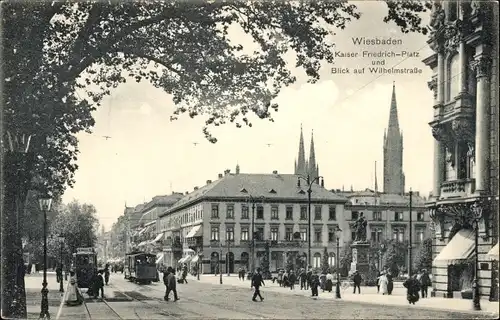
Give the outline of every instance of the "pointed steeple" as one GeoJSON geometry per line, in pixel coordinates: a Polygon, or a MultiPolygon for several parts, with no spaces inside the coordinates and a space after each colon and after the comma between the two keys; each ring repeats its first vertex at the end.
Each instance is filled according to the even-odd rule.
{"type": "Polygon", "coordinates": [[[311,140],[309,157],[308,166],[308,172],[311,177],[311,179],[314,179],[316,176],[316,167],[317,167],[315,155],[314,140],[314,134],[312,130],[311,136],[311,140]]]}
{"type": "Polygon", "coordinates": [[[374,184],[375,194],[378,194],[378,187],[377,172],[377,161],[375,161],[375,169],[374,173],[375,175],[374,184]]]}
{"type": "Polygon", "coordinates": [[[237,163],[235,171],[237,175],[238,174],[240,173],[240,167],[238,163],[237,163]]]}
{"type": "Polygon", "coordinates": [[[306,174],[307,168],[305,157],[305,151],[303,134],[302,125],[301,126],[299,142],[299,148],[297,162],[296,167],[295,174],[306,174]]]}
{"type": "Polygon", "coordinates": [[[393,82],[393,86],[391,102],[390,109],[389,120],[387,130],[387,134],[386,139],[388,139],[391,135],[395,134],[399,135],[400,131],[398,117],[397,105],[395,87],[395,82],[393,82]]]}

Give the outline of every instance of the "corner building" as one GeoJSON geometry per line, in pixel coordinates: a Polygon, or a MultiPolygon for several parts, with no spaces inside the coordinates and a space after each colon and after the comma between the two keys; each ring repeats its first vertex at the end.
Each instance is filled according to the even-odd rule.
{"type": "Polygon", "coordinates": [[[434,53],[423,61],[435,74],[428,83],[434,94],[434,117],[430,124],[434,138],[434,155],[433,194],[428,204],[435,231],[433,250],[433,296],[463,298],[463,292],[471,291],[476,268],[480,297],[498,300],[498,262],[490,260],[488,252],[495,246],[498,255],[498,68],[498,4],[491,1],[435,1],[431,18],[432,31],[428,43],[434,53]],[[475,222],[478,217],[478,242],[475,241],[475,222]],[[477,251],[478,263],[474,263],[477,251]]]}
{"type": "MultiPolygon", "coordinates": [[[[232,174],[227,169],[224,175],[219,174],[219,179],[215,181],[208,180],[205,186],[197,188],[159,216],[158,223],[159,232],[165,233],[164,259],[163,263],[174,267],[181,263],[187,263],[194,267],[200,258],[202,265],[201,272],[205,274],[215,273],[221,260],[221,272],[233,272],[241,266],[250,271],[251,265],[252,206],[255,205],[254,214],[255,246],[255,266],[260,267],[266,255],[269,260],[270,271],[285,267],[292,260],[294,267],[306,266],[308,247],[308,202],[307,187],[302,180],[298,184],[298,176],[290,174],[279,174],[275,171],[271,174],[248,174],[240,173],[232,174]]],[[[336,242],[335,230],[337,226],[349,233],[348,226],[344,227],[344,206],[348,199],[330,192],[320,185],[313,183],[311,197],[311,260],[313,267],[320,267],[325,247],[328,253],[330,266],[335,264],[336,242]]],[[[347,239],[342,235],[339,240],[342,245],[347,239]]]]}

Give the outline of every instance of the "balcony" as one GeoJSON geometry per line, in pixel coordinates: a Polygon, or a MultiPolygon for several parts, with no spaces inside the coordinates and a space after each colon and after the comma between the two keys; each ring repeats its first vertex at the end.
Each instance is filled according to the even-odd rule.
{"type": "Polygon", "coordinates": [[[475,179],[460,179],[462,180],[446,181],[441,184],[441,192],[440,199],[444,199],[461,198],[471,196],[475,191],[475,179]]]}

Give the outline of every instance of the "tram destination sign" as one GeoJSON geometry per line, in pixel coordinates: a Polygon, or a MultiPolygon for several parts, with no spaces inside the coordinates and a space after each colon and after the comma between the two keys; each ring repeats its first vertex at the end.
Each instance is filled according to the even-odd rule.
{"type": "Polygon", "coordinates": [[[77,248],[77,253],[94,253],[94,248],[92,247],[86,247],[82,248],[77,248]]]}

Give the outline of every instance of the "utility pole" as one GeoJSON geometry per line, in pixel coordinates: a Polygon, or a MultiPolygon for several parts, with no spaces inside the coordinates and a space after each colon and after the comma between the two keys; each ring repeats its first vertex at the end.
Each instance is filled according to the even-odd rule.
{"type": "Polygon", "coordinates": [[[413,237],[412,228],[413,226],[412,221],[413,223],[412,216],[412,197],[413,193],[410,187],[409,196],[409,234],[408,255],[408,277],[411,277],[412,273],[412,251],[413,237]]]}

